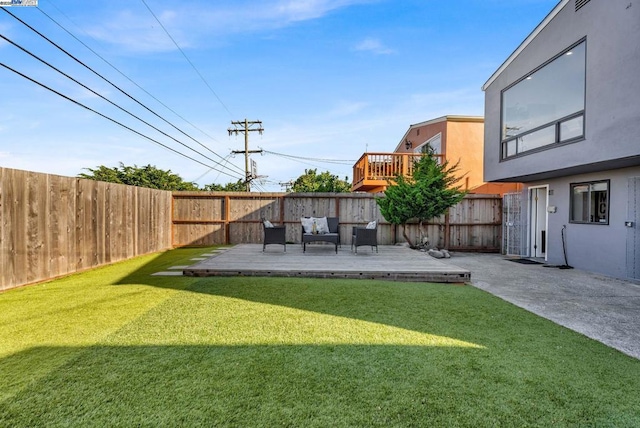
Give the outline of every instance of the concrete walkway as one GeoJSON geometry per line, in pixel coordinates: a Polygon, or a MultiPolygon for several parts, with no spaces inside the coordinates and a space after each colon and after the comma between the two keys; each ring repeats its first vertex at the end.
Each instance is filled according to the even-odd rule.
{"type": "Polygon", "coordinates": [[[621,351],[640,360],[640,285],[625,281],[602,276],[574,269],[566,270],[543,267],[543,265],[525,265],[506,260],[504,256],[493,254],[454,253],[452,258],[441,261],[471,271],[471,284],[511,303],[621,351]]]}

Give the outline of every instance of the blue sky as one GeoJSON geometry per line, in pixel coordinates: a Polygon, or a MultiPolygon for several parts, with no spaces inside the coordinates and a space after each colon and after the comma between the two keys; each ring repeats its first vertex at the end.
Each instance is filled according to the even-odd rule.
{"type": "Polygon", "coordinates": [[[0,62],[133,129],[200,162],[188,159],[77,105],[0,66],[0,166],[70,176],[100,165],[153,165],[179,174],[183,179],[201,184],[234,182],[243,176],[244,157],[230,152],[244,149],[244,137],[227,135],[232,120],[262,120],[265,134],[250,133],[250,149],[273,152],[253,155],[261,177],[251,189],[266,191],[282,191],[281,183],[296,179],[309,167],[351,179],[353,164],[364,152],[392,152],[410,125],[445,115],[484,115],[482,85],[556,4],[558,0],[294,0],[172,0],[39,0],[39,6],[6,8],[141,103],[137,103],[45,41],[5,11],[0,11],[0,34],[73,77],[96,93],[81,87],[0,38],[0,62]],[[155,130],[105,101],[97,93],[162,131],[155,130]],[[199,154],[179,144],[176,140],[196,150],[199,154]]]}

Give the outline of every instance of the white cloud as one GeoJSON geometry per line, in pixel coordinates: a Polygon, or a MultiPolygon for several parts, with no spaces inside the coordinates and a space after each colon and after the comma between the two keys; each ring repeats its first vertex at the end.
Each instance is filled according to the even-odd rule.
{"type": "MultiPolygon", "coordinates": [[[[239,1],[230,6],[220,6],[197,2],[181,2],[181,8],[174,9],[174,3],[168,3],[164,10],[159,5],[152,8],[154,13],[182,49],[204,43],[221,43],[220,38],[227,35],[253,32],[286,27],[294,23],[321,18],[333,11],[354,5],[371,3],[379,0],[266,0],[257,6],[255,1],[239,1]]],[[[149,53],[169,51],[177,49],[161,27],[145,7],[135,10],[120,10],[109,15],[96,17],[93,24],[88,24],[85,31],[96,39],[116,45],[128,52],[149,53]]]]}
{"type": "Polygon", "coordinates": [[[270,15],[274,18],[283,19],[289,22],[306,20],[319,18],[334,10],[358,4],[369,3],[372,1],[362,0],[281,0],[276,2],[273,9],[274,13],[270,15]]]}
{"type": "Polygon", "coordinates": [[[355,46],[355,50],[360,51],[364,51],[373,53],[377,55],[385,55],[394,54],[395,52],[394,50],[384,45],[380,40],[373,38],[366,38],[355,46]]]}
{"type": "MultiPolygon", "coordinates": [[[[84,30],[93,38],[117,45],[131,52],[162,52],[176,49],[174,43],[169,39],[164,31],[150,14],[141,16],[130,11],[121,11],[114,17],[106,20],[102,23],[93,25],[84,30]]],[[[171,24],[175,16],[173,12],[164,12],[157,16],[180,46],[187,46],[188,42],[182,35],[182,31],[171,24]]]]}

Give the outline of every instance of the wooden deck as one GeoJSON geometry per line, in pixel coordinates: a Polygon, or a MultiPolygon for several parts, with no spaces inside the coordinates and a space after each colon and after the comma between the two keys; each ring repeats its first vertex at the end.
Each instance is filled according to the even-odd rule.
{"type": "Polygon", "coordinates": [[[379,246],[379,253],[368,247],[359,247],[357,254],[352,252],[349,245],[343,245],[336,254],[333,245],[315,244],[308,244],[304,254],[300,244],[288,244],[285,253],[281,245],[269,245],[263,253],[261,244],[238,244],[184,269],[182,273],[186,276],[202,277],[213,276],[265,276],[364,279],[380,279],[398,281],[453,283],[464,283],[470,281],[470,271],[452,265],[449,260],[445,263],[424,253],[399,246],[379,246]]]}

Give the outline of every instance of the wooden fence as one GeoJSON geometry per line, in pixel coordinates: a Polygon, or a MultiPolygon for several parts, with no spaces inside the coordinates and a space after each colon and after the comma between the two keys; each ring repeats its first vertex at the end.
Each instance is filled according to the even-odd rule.
{"type": "Polygon", "coordinates": [[[40,281],[149,253],[161,251],[171,247],[171,192],[162,191],[10,169],[0,168],[0,290],[40,281]]]}
{"type": "MultiPolygon", "coordinates": [[[[365,193],[328,194],[308,193],[292,193],[169,192],[10,169],[0,168],[0,291],[52,278],[145,254],[180,246],[258,243],[262,241],[261,217],[287,226],[287,241],[300,243],[300,218],[304,216],[335,216],[340,217],[342,244],[350,245],[352,226],[363,225],[372,220],[379,220],[379,244],[384,245],[403,241],[401,230],[385,221],[380,212],[374,195],[365,193]]],[[[446,215],[429,223],[425,228],[430,244],[454,250],[500,252],[502,201],[498,195],[469,195],[446,215]]],[[[409,224],[408,235],[416,241],[421,237],[418,224],[409,224]]]]}
{"type": "MultiPolygon", "coordinates": [[[[375,200],[376,195],[365,193],[252,193],[204,192],[174,192],[172,212],[173,224],[173,246],[234,244],[262,242],[261,216],[275,223],[287,225],[287,241],[299,244],[301,231],[300,218],[304,216],[338,216],[340,220],[343,243],[350,244],[352,226],[363,225],[372,220],[379,220],[379,232],[378,241],[382,245],[404,241],[401,229],[385,221],[375,200]]],[[[440,247],[447,247],[452,250],[499,252],[501,241],[502,200],[498,195],[468,195],[461,203],[450,209],[448,214],[433,220],[424,228],[431,244],[440,247]]],[[[418,224],[408,224],[408,235],[417,242],[421,237],[418,224]]]]}

